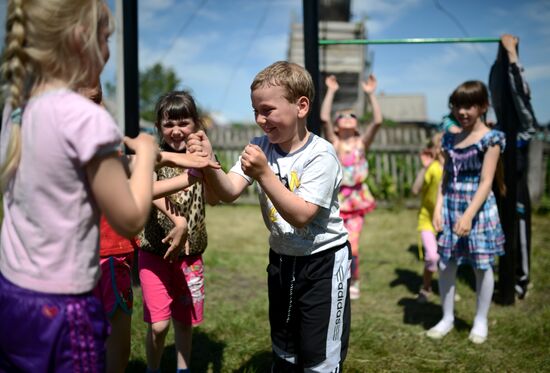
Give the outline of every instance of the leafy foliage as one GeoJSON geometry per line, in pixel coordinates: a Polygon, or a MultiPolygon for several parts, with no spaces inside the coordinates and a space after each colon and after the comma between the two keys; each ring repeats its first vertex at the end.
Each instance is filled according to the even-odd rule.
{"type": "Polygon", "coordinates": [[[366,182],[371,192],[376,199],[380,199],[388,201],[392,201],[396,200],[399,196],[397,185],[396,181],[393,179],[392,175],[388,173],[382,169],[378,169],[372,166],[375,164],[374,158],[374,154],[371,153],[367,155],[368,161],[371,166],[369,170],[369,176],[366,182]],[[380,181],[378,184],[376,180],[380,174],[380,181]]]}
{"type": "Polygon", "coordinates": [[[160,96],[165,93],[176,89],[181,82],[173,69],[162,66],[159,62],[144,71],[140,72],[139,76],[140,90],[140,117],[149,121],[154,122],[155,116],[155,104],[160,96]]]}

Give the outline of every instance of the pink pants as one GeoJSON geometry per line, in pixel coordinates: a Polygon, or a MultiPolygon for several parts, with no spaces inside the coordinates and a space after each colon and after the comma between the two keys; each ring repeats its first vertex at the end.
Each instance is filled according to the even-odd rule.
{"type": "Polygon", "coordinates": [[[204,277],[202,256],[198,255],[181,258],[171,263],[159,256],[140,249],[139,254],[139,274],[143,296],[144,322],[154,323],[172,318],[186,325],[199,325],[203,320],[204,298],[204,277]]]}
{"type": "Polygon", "coordinates": [[[437,272],[437,264],[439,259],[439,255],[437,251],[437,241],[435,235],[432,231],[428,230],[423,230],[419,233],[421,234],[421,239],[424,250],[424,257],[425,267],[428,271],[433,272],[437,272]]]}
{"type": "Polygon", "coordinates": [[[359,270],[359,241],[364,222],[364,213],[363,212],[359,213],[347,213],[341,214],[342,219],[343,217],[344,225],[349,235],[348,239],[351,245],[352,257],[351,275],[351,279],[356,281],[360,279],[359,270]]]}

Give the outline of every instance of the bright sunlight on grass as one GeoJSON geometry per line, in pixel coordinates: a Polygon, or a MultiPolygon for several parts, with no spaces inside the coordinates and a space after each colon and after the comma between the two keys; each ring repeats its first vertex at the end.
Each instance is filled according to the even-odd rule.
{"type": "MultiPolygon", "coordinates": [[[[490,325],[488,341],[479,347],[467,340],[475,309],[473,274],[468,267],[460,268],[457,289],[462,299],[455,304],[456,328],[442,341],[433,341],[425,338],[425,331],[439,320],[441,313],[438,297],[426,304],[415,303],[415,296],[421,284],[422,262],[417,258],[416,211],[379,209],[367,216],[362,238],[361,299],[352,303],[352,327],[349,353],[343,369],[347,372],[550,372],[550,244],[550,220],[548,216],[533,216],[533,288],[526,299],[511,306],[492,305],[489,316],[490,325]]],[[[267,264],[267,235],[258,206],[220,206],[207,209],[209,245],[205,255],[206,291],[205,322],[194,330],[191,370],[195,373],[206,372],[267,372],[271,361],[265,271],[267,264]]],[[[136,287],[131,360],[127,372],[145,372],[144,338],[146,326],[142,320],[141,291],[136,287]]],[[[168,336],[161,371],[175,372],[175,355],[172,334],[168,336]]]]}

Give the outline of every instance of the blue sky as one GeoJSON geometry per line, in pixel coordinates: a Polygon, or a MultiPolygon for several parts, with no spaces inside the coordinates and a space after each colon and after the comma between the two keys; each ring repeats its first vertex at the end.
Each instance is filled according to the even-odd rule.
{"type": "MultiPolygon", "coordinates": [[[[302,0],[140,0],[139,5],[139,66],[143,69],[157,62],[174,69],[182,81],[182,88],[191,89],[199,105],[211,111],[217,112],[232,121],[253,122],[248,86],[257,72],[274,61],[286,58],[291,20],[302,22],[302,0]]],[[[421,94],[426,95],[429,121],[438,121],[447,111],[448,96],[457,85],[466,80],[477,79],[487,82],[490,67],[496,57],[497,43],[482,44],[388,45],[368,46],[374,57],[373,72],[377,75],[379,86],[378,91],[388,94],[421,94]]],[[[498,37],[505,32],[520,36],[520,58],[531,86],[533,103],[537,118],[543,123],[550,122],[550,0],[439,0],[439,4],[454,16],[471,37],[498,37]]],[[[459,26],[437,8],[435,0],[352,0],[353,20],[365,20],[369,38],[376,39],[439,37],[462,37],[466,36],[459,26]]],[[[111,40],[112,56],[103,74],[103,80],[114,80],[116,54],[113,36],[111,40]]],[[[109,0],[109,4],[114,8],[114,0],[109,0]]]]}

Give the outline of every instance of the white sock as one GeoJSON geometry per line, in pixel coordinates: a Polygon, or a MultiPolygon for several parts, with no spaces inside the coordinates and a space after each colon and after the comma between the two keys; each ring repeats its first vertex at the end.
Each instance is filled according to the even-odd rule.
{"type": "Polygon", "coordinates": [[[439,264],[439,287],[443,316],[439,323],[433,328],[440,331],[448,331],[453,327],[454,319],[454,299],[457,268],[456,262],[450,260],[446,265],[441,262],[439,264]]]}
{"type": "Polygon", "coordinates": [[[494,277],[492,267],[486,270],[474,269],[474,271],[476,278],[476,284],[477,302],[476,313],[471,333],[484,337],[486,337],[488,333],[488,323],[487,316],[491,304],[494,287],[494,277]]]}

